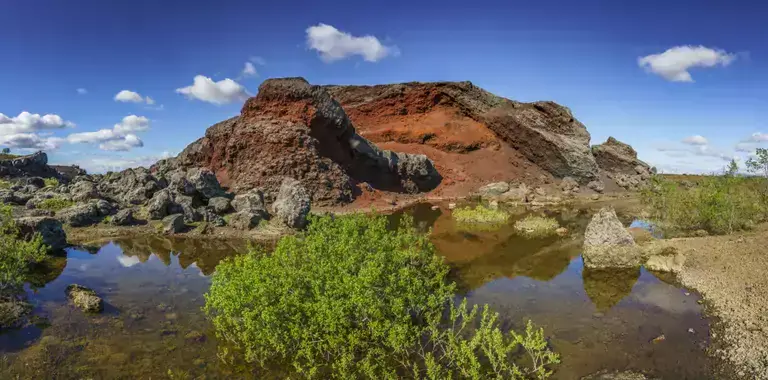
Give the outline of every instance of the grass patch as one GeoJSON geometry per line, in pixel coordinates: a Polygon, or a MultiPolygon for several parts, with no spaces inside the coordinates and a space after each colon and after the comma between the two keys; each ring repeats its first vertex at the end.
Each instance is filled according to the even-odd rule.
{"type": "Polygon", "coordinates": [[[10,182],[5,180],[0,180],[0,189],[8,189],[14,185],[10,182]]]}
{"type": "Polygon", "coordinates": [[[49,198],[44,200],[37,204],[37,208],[40,209],[52,211],[58,211],[75,205],[75,202],[67,199],[56,197],[52,197],[54,198],[49,198]]]}
{"type": "Polygon", "coordinates": [[[674,236],[689,235],[698,230],[704,230],[711,234],[726,234],[752,228],[755,224],[768,220],[768,179],[761,177],[748,177],[729,175],[720,175],[716,176],[698,176],[695,183],[691,181],[682,182],[677,178],[666,176],[654,176],[649,187],[642,192],[643,203],[647,206],[651,220],[664,232],[665,236],[674,236]]]}
{"type": "Polygon", "coordinates": [[[397,230],[391,230],[386,216],[353,214],[344,216],[313,216],[306,232],[281,238],[271,254],[253,246],[249,253],[224,260],[216,267],[204,310],[212,321],[219,339],[235,346],[239,350],[223,352],[223,358],[230,354],[242,355],[246,361],[268,367],[293,368],[297,378],[390,379],[396,378],[439,379],[464,378],[545,379],[551,375],[551,366],[559,362],[559,356],[550,350],[541,329],[534,329],[530,323],[523,332],[501,330],[499,315],[486,307],[468,307],[466,299],[458,305],[454,302],[456,285],[448,280],[449,268],[437,254],[428,236],[417,232],[410,217],[403,217],[397,230]]]}
{"type": "Polygon", "coordinates": [[[553,218],[534,215],[529,215],[522,219],[517,221],[514,225],[515,230],[523,236],[533,238],[539,238],[552,236],[556,234],[556,231],[560,226],[557,220],[553,218]]]}
{"type": "Polygon", "coordinates": [[[19,157],[23,157],[21,155],[17,155],[8,153],[0,153],[0,160],[5,160],[14,159],[19,157]]]}
{"type": "Polygon", "coordinates": [[[506,222],[510,218],[510,214],[507,212],[499,209],[495,209],[482,205],[478,205],[473,208],[468,206],[454,209],[452,213],[453,218],[460,223],[477,224],[501,224],[506,222]]]}
{"type": "Polygon", "coordinates": [[[46,178],[42,181],[44,181],[44,186],[47,188],[54,188],[58,186],[60,184],[59,183],[58,179],[54,178],[46,178]]]}

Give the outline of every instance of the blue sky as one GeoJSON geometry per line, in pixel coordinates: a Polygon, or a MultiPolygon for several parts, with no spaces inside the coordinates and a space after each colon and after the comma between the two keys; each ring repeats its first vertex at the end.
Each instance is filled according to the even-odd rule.
{"type": "Polygon", "coordinates": [[[635,146],[642,158],[666,171],[695,172],[720,170],[731,157],[746,158],[755,147],[768,145],[768,124],[758,111],[768,109],[767,3],[730,1],[579,1],[520,2],[516,1],[365,2],[143,1],[110,1],[0,0],[3,23],[0,47],[0,142],[18,152],[45,147],[52,163],[76,163],[93,172],[151,163],[164,155],[175,154],[203,134],[208,126],[238,113],[244,96],[255,93],[260,82],[268,77],[301,76],[316,84],[370,84],[409,81],[467,80],[499,95],[522,101],[553,100],[569,107],[591,132],[593,144],[604,141],[610,134],[635,146]]]}

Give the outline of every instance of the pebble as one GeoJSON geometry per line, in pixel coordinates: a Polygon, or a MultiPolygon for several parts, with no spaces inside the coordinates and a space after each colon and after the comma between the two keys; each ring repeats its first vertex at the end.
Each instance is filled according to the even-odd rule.
{"type": "Polygon", "coordinates": [[[431,207],[431,210],[436,211],[434,210],[439,210],[440,207],[436,205],[435,205],[431,207]]]}
{"type": "Polygon", "coordinates": [[[449,209],[452,210],[456,208],[456,204],[454,203],[449,203],[448,206],[449,209]]]}
{"type": "Polygon", "coordinates": [[[664,334],[661,335],[657,337],[652,340],[652,343],[656,344],[662,342],[666,340],[666,338],[664,334]]]}
{"type": "Polygon", "coordinates": [[[688,331],[688,332],[692,334],[696,332],[695,331],[693,328],[689,328],[688,331]]]}
{"type": "Polygon", "coordinates": [[[685,292],[684,295],[686,296],[690,296],[690,293],[689,292],[685,292]]]}

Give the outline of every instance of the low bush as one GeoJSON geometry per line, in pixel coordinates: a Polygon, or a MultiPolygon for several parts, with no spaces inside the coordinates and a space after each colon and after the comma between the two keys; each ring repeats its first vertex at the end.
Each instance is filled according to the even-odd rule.
{"type": "Polygon", "coordinates": [[[747,177],[725,174],[726,175],[701,176],[695,185],[688,182],[681,183],[658,176],[654,176],[649,187],[642,192],[642,198],[650,213],[650,218],[667,236],[686,235],[698,230],[703,230],[713,234],[724,234],[751,228],[757,223],[768,220],[768,180],[761,177],[747,177]]]}
{"type": "Polygon", "coordinates": [[[54,188],[58,186],[59,184],[59,183],[58,179],[54,178],[46,178],[45,177],[44,182],[45,187],[49,187],[54,188]]]}
{"type": "Polygon", "coordinates": [[[551,374],[550,366],[559,362],[558,356],[548,349],[542,330],[528,326],[524,333],[502,332],[498,320],[499,316],[488,308],[468,308],[465,300],[457,306],[454,302],[455,284],[446,280],[449,269],[435,253],[427,235],[416,233],[409,218],[403,217],[397,230],[390,230],[386,217],[358,215],[313,217],[307,231],[300,235],[283,237],[270,255],[255,247],[247,254],[223,261],[217,266],[206,300],[205,310],[213,322],[219,337],[235,346],[247,361],[267,366],[279,365],[292,367],[300,377],[311,378],[379,379],[410,378],[446,379],[451,378],[508,378],[513,379],[546,378],[551,374]]]}
{"type": "Polygon", "coordinates": [[[56,197],[52,197],[54,198],[49,198],[44,200],[37,204],[37,208],[45,210],[54,211],[58,211],[75,205],[75,202],[67,199],[56,197]]]}
{"type": "Polygon", "coordinates": [[[42,261],[46,256],[47,248],[43,243],[42,238],[38,233],[29,241],[19,238],[19,231],[12,217],[11,206],[0,206],[0,298],[7,298],[9,294],[14,294],[20,290],[29,272],[30,265],[42,261]]]}
{"type": "Polygon", "coordinates": [[[4,180],[0,180],[0,189],[9,189],[12,185],[12,183],[8,181],[4,180]]]}
{"type": "Polygon", "coordinates": [[[529,215],[524,218],[515,222],[514,227],[517,232],[526,237],[535,238],[548,237],[556,234],[556,230],[561,226],[555,218],[533,215],[529,215]]]}
{"type": "Polygon", "coordinates": [[[503,210],[492,208],[482,205],[478,205],[473,208],[469,206],[465,207],[457,208],[452,211],[452,215],[455,220],[461,223],[495,224],[505,223],[510,217],[509,213],[503,210]]]}

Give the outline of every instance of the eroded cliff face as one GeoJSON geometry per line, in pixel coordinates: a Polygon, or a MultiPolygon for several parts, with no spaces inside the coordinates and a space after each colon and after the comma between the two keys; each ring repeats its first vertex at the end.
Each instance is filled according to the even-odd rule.
{"type": "Polygon", "coordinates": [[[202,166],[212,169],[221,183],[235,192],[261,187],[268,197],[276,193],[285,177],[296,178],[312,194],[314,205],[333,205],[349,203],[360,193],[359,184],[366,183],[374,188],[393,192],[414,193],[432,190],[439,185],[441,178],[431,161],[425,156],[382,150],[358,134],[341,106],[321,87],[311,85],[302,78],[267,79],[260,87],[258,95],[245,103],[239,116],[214,125],[206,131],[206,135],[186,148],[177,159],[177,164],[184,166],[202,166]]]}

